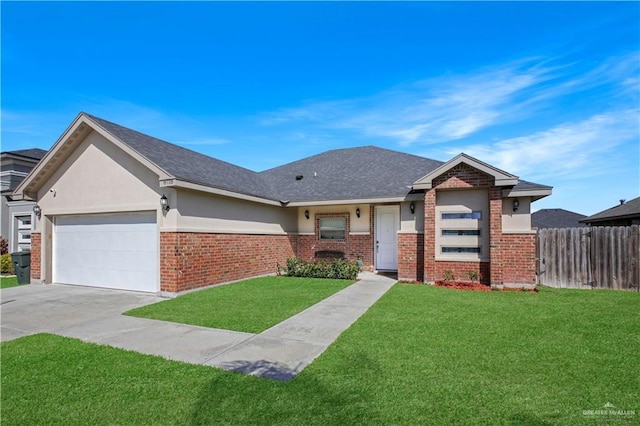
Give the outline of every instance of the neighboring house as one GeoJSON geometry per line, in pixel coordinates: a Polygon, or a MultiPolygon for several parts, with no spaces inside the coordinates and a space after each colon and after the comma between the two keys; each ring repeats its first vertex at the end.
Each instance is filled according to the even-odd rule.
{"type": "Polygon", "coordinates": [[[0,180],[2,200],[0,216],[1,216],[0,235],[8,241],[9,252],[28,250],[31,246],[30,240],[33,223],[33,210],[34,202],[14,198],[13,192],[16,188],[47,152],[38,148],[4,152],[0,152],[0,180]]]}
{"type": "Polygon", "coordinates": [[[532,227],[537,229],[550,228],[565,228],[582,227],[587,226],[579,221],[587,217],[584,215],[558,208],[555,209],[542,209],[532,213],[531,218],[532,227]]]}
{"type": "Polygon", "coordinates": [[[627,201],[621,200],[619,205],[616,206],[582,219],[581,222],[585,223],[591,226],[621,226],[640,225],[640,197],[627,201]]]}
{"type": "Polygon", "coordinates": [[[76,284],[154,292],[175,292],[276,272],[276,265],[295,255],[309,261],[336,252],[350,260],[361,260],[366,268],[379,271],[397,271],[399,279],[433,282],[449,269],[460,279],[468,278],[469,271],[480,272],[485,283],[530,284],[535,282],[535,232],[531,228],[530,203],[551,194],[551,187],[532,183],[461,153],[446,163],[371,146],[334,150],[258,173],[186,149],[81,112],[15,192],[37,201],[41,211],[32,237],[31,276],[35,282],[76,284]]]}

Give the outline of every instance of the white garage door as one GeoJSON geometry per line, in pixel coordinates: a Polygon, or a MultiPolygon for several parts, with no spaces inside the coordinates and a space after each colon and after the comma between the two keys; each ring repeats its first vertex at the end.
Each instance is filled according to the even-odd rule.
{"type": "Polygon", "coordinates": [[[74,284],[90,286],[153,292],[158,291],[158,235],[155,212],[140,214],[64,216],[55,218],[53,241],[53,281],[57,283],[74,284]]]}

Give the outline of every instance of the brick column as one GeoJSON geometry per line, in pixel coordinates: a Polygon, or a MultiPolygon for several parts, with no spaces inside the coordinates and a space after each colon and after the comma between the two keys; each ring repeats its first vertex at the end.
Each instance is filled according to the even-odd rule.
{"type": "Polygon", "coordinates": [[[42,249],[41,238],[41,233],[32,233],[31,236],[30,275],[31,280],[41,280],[41,253],[42,249]]]}
{"type": "Polygon", "coordinates": [[[502,284],[503,280],[503,272],[504,260],[502,250],[502,189],[493,186],[489,191],[489,216],[490,238],[489,242],[490,250],[490,284],[502,284]]]}
{"type": "Polygon", "coordinates": [[[410,281],[422,281],[424,268],[424,235],[416,233],[398,233],[398,279],[410,281]]]}
{"type": "Polygon", "coordinates": [[[424,198],[424,266],[423,280],[426,282],[434,282],[437,278],[436,274],[435,249],[435,238],[436,192],[435,188],[426,191],[424,198]]]}

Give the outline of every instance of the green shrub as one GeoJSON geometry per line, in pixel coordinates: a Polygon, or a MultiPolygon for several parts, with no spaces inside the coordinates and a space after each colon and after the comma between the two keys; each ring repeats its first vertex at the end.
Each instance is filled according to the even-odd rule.
{"type": "Polygon", "coordinates": [[[329,262],[323,261],[315,263],[305,261],[299,258],[294,257],[287,260],[287,265],[283,272],[288,276],[314,278],[328,278],[335,279],[356,280],[359,270],[357,263],[344,260],[338,260],[329,262]]]}
{"type": "Polygon", "coordinates": [[[12,274],[14,273],[13,266],[13,262],[10,254],[6,253],[0,256],[0,273],[8,274],[12,274]]]}

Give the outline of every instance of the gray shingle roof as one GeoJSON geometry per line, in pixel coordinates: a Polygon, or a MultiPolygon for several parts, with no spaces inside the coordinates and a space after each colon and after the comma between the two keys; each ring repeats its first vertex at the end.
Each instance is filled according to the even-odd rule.
{"type": "Polygon", "coordinates": [[[48,151],[42,149],[36,148],[27,149],[11,151],[2,152],[2,154],[9,154],[36,160],[41,160],[48,151]]]}
{"type": "Polygon", "coordinates": [[[610,208],[583,219],[582,222],[589,223],[594,222],[636,217],[640,217],[640,197],[628,201],[623,204],[610,208]]]}
{"type": "Polygon", "coordinates": [[[278,188],[282,198],[292,201],[315,201],[360,199],[405,196],[410,192],[412,183],[441,165],[442,162],[421,157],[371,146],[332,150],[262,172],[261,175],[274,186],[278,188]],[[295,178],[302,175],[300,180],[295,178]]]}
{"type": "Polygon", "coordinates": [[[161,140],[85,113],[90,118],[108,132],[168,173],[174,176],[178,179],[211,187],[274,200],[279,200],[276,193],[258,173],[161,140]]]}
{"type": "Polygon", "coordinates": [[[542,209],[531,214],[532,227],[537,228],[563,228],[582,227],[587,226],[579,221],[587,216],[559,208],[554,209],[542,209]]]}
{"type": "MultiPolygon", "coordinates": [[[[372,146],[332,150],[258,173],[184,148],[88,114],[82,113],[106,131],[166,172],[178,179],[207,186],[276,201],[314,202],[319,201],[403,197],[410,193],[412,183],[441,166],[444,162],[372,146]]],[[[521,180],[514,188],[519,190],[545,189],[549,187],[521,180]]]]}
{"type": "Polygon", "coordinates": [[[522,190],[530,190],[547,189],[551,190],[553,188],[550,186],[548,186],[540,184],[530,182],[520,179],[519,178],[518,182],[519,183],[512,188],[517,191],[522,190]]]}

